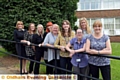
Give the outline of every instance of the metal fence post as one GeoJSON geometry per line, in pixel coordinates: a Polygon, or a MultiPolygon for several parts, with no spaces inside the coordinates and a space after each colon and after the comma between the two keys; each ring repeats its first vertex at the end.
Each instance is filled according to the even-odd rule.
{"type": "Polygon", "coordinates": [[[55,49],[55,74],[57,74],[57,68],[56,70],[57,62],[57,49],[55,49]]]}
{"type": "MultiPolygon", "coordinates": [[[[22,58],[20,58],[20,74],[22,74],[22,58]]],[[[21,52],[20,55],[21,57],[21,52]]]]}

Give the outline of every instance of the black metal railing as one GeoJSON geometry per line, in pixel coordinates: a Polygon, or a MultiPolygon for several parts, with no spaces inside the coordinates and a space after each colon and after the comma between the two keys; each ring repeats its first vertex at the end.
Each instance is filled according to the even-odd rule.
{"type": "MultiPolygon", "coordinates": [[[[7,52],[1,51],[0,52],[3,53],[9,54],[9,55],[20,58],[20,74],[22,74],[22,59],[26,59],[30,61],[31,61],[44,65],[48,66],[53,67],[55,68],[55,73],[57,73],[57,70],[56,69],[59,69],[64,71],[69,72],[73,74],[77,74],[77,75],[81,76],[95,80],[100,80],[102,79],[93,78],[95,77],[88,76],[81,74],[79,74],[75,72],[68,70],[58,67],[57,66],[57,61],[56,63],[57,58],[57,54],[56,56],[57,50],[61,50],[59,49],[54,47],[42,46],[41,47],[53,49],[55,50],[55,65],[52,65],[41,62],[34,60],[24,57],[23,57],[19,55],[11,54],[7,52]]],[[[94,54],[96,55],[85,53],[86,54],[94,56],[98,56],[105,57],[109,58],[116,59],[120,60],[120,57],[116,56],[108,55],[94,54]]],[[[16,43],[19,44],[25,44],[27,43],[23,43],[9,40],[1,39],[0,40],[0,41],[7,42],[15,43],[16,45],[16,43]]],[[[39,46],[36,44],[31,43],[30,45],[35,46],[39,46]]]]}

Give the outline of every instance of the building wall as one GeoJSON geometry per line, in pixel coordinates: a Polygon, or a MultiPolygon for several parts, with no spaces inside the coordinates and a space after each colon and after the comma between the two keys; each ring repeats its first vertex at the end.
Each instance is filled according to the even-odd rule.
{"type": "MultiPolygon", "coordinates": [[[[84,11],[86,10],[80,11],[76,11],[76,15],[78,19],[82,17],[91,18],[105,18],[116,17],[120,17],[120,9],[112,9],[108,10],[88,10],[84,11]]],[[[112,42],[120,42],[120,36],[119,35],[117,36],[110,36],[111,43],[112,42]]]]}
{"type": "Polygon", "coordinates": [[[113,42],[120,42],[120,36],[110,36],[110,41],[113,42]]]}
{"type": "Polygon", "coordinates": [[[103,18],[116,17],[120,17],[120,9],[112,9],[108,10],[92,10],[80,11],[76,11],[76,14],[75,14],[77,17],[78,18],[84,17],[89,18],[103,18]]]}
{"type": "Polygon", "coordinates": [[[120,16],[120,9],[115,9],[111,10],[94,10],[80,11],[76,11],[76,14],[75,14],[77,17],[78,18],[84,17],[89,18],[97,18],[95,17],[99,18],[103,18],[104,16],[104,18],[111,17],[116,17],[120,16]]]}

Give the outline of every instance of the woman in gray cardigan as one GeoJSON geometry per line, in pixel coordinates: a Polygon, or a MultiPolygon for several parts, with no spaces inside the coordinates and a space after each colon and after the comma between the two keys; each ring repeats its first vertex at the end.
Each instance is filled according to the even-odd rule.
{"type": "MultiPolygon", "coordinates": [[[[50,47],[54,47],[54,42],[55,42],[59,32],[59,26],[57,24],[53,24],[53,26],[51,28],[51,32],[50,32],[47,34],[43,43],[44,45],[50,47]]],[[[51,65],[55,65],[55,50],[53,49],[48,49],[47,53],[45,50],[44,55],[44,59],[46,63],[51,65]]],[[[46,67],[46,70],[47,74],[53,74],[54,72],[54,68],[50,67],[46,67]]],[[[59,51],[57,51],[57,66],[59,66],[59,51]]],[[[57,72],[58,72],[58,71],[57,70],[57,72]]]]}

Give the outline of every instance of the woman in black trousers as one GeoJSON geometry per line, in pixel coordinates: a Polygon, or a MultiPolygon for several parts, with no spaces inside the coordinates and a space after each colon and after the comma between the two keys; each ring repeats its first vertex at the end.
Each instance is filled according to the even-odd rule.
{"type": "MultiPolygon", "coordinates": [[[[34,23],[30,23],[28,29],[28,30],[24,35],[24,39],[28,41],[32,42],[33,36],[35,33],[35,24],[34,23]]],[[[27,57],[33,60],[35,59],[35,47],[33,46],[26,45],[25,48],[26,53],[27,57]]],[[[29,73],[33,73],[34,62],[32,61],[30,61],[29,68],[29,73]]]]}
{"type": "MultiPolygon", "coordinates": [[[[37,33],[33,35],[33,43],[36,44],[41,45],[43,41],[44,28],[43,27],[41,24],[38,24],[36,32],[37,33]]],[[[42,56],[43,56],[44,51],[42,47],[35,46],[35,57],[36,61],[40,61],[42,56]]],[[[39,73],[40,64],[39,63],[35,63],[34,72],[34,74],[39,74],[39,73]]]]}

